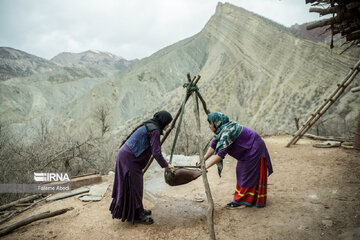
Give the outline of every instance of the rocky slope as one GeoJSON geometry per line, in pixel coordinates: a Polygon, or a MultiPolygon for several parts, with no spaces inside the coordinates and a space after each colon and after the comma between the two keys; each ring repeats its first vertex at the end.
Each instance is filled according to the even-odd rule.
{"type": "Polygon", "coordinates": [[[22,51],[7,47],[0,47],[0,81],[1,81],[15,77],[23,77],[32,75],[36,73],[51,71],[56,68],[56,64],[53,63],[47,60],[27,53],[22,51]]]}
{"type": "MultiPolygon", "coordinates": [[[[299,117],[301,122],[305,121],[309,115],[336,86],[359,58],[349,54],[339,55],[336,50],[331,51],[327,45],[296,37],[290,29],[233,5],[219,3],[215,13],[199,33],[165,48],[120,71],[112,71],[106,70],[104,76],[77,78],[72,81],[60,82],[38,81],[34,83],[23,79],[11,79],[1,84],[1,118],[12,119],[12,124],[17,130],[26,128],[29,122],[36,123],[40,117],[49,118],[54,126],[58,126],[75,135],[83,131],[98,131],[98,124],[94,118],[94,112],[100,106],[106,106],[110,112],[109,121],[112,131],[109,136],[117,141],[129,132],[133,126],[152,115],[155,110],[166,109],[175,114],[184,96],[183,84],[187,72],[201,75],[200,90],[211,111],[221,111],[243,124],[254,129],[262,134],[274,134],[291,133],[295,130],[294,117],[299,117]],[[20,99],[15,93],[20,91],[20,99]]],[[[343,135],[353,130],[358,113],[359,98],[350,93],[339,100],[322,119],[328,119],[325,125],[320,125],[321,134],[343,135]]],[[[193,109],[192,104],[185,113],[191,131],[193,109]]],[[[206,128],[205,114],[202,114],[205,141],[209,134],[206,128]]],[[[70,64],[81,64],[80,59],[70,64]]],[[[33,78],[42,75],[36,74],[33,78]]]]}

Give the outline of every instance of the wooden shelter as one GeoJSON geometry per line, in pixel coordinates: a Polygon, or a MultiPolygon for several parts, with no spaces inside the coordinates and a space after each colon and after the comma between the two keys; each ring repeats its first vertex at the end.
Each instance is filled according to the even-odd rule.
{"type": "Polygon", "coordinates": [[[331,32],[331,39],[330,48],[333,48],[333,35],[339,34],[346,39],[345,43],[349,43],[351,47],[355,46],[360,47],[360,0],[306,0],[306,4],[311,3],[312,7],[310,8],[309,12],[316,12],[320,14],[320,16],[325,16],[330,15],[331,17],[323,20],[317,21],[307,25],[307,31],[315,28],[327,26],[327,30],[331,32]]]}
{"type": "MultiPolygon", "coordinates": [[[[360,47],[360,0],[305,0],[306,4],[311,3],[314,7],[310,8],[309,12],[318,12],[322,17],[331,13],[332,17],[311,23],[307,25],[307,30],[311,30],[320,27],[329,27],[326,29],[331,31],[331,39],[330,48],[333,48],[333,35],[340,34],[347,39],[345,43],[351,43],[348,49],[355,46],[360,47]]],[[[314,112],[300,129],[298,129],[294,136],[286,146],[289,147],[303,137],[305,134],[316,122],[332,105],[343,93],[360,71],[360,59],[345,77],[342,82],[338,84],[336,89],[328,98],[324,99],[324,103],[314,112]]],[[[355,148],[359,148],[360,143],[359,131],[360,133],[360,115],[359,113],[358,126],[355,135],[355,139],[354,144],[355,148]]],[[[360,90],[358,86],[351,90],[355,92],[360,90]]],[[[297,126],[299,120],[295,119],[297,126]]]]}

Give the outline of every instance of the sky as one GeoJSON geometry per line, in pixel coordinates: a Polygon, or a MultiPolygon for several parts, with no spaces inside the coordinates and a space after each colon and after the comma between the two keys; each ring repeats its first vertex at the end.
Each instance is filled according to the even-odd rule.
{"type": "MultiPolygon", "coordinates": [[[[167,46],[200,32],[210,18],[215,12],[218,0],[0,0],[0,47],[12,47],[49,60],[61,52],[81,52],[89,50],[98,50],[112,53],[127,59],[144,58],[167,46]]],[[[227,2],[263,16],[288,27],[296,23],[303,23],[320,19],[316,13],[309,13],[310,4],[305,4],[305,0],[228,0],[227,2]]]]}

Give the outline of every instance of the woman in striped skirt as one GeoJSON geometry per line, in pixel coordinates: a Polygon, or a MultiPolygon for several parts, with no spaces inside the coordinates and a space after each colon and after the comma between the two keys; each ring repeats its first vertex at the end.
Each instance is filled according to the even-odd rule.
{"type": "Polygon", "coordinates": [[[230,120],[226,115],[219,112],[215,112],[208,115],[209,128],[215,133],[212,143],[204,157],[207,169],[217,163],[219,177],[223,167],[223,160],[227,153],[237,160],[236,173],[237,182],[235,191],[234,198],[226,207],[232,209],[242,206],[250,206],[265,207],[267,195],[267,178],[273,171],[269,154],[264,141],[255,131],[230,120]]]}

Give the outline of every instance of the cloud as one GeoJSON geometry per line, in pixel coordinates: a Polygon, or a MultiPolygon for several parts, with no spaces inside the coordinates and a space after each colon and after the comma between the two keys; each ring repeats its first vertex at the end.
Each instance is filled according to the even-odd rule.
{"type": "MultiPolygon", "coordinates": [[[[38,0],[34,1],[22,0],[0,0],[0,45],[12,47],[49,59],[61,52],[80,52],[92,49],[111,52],[129,59],[146,57],[164,47],[195,34],[200,31],[215,12],[217,0],[105,0],[101,1],[95,0],[38,0]]],[[[262,15],[287,26],[300,22],[308,21],[308,7],[303,1],[293,0],[256,0],[250,1],[232,0],[231,3],[262,15]]]]}

